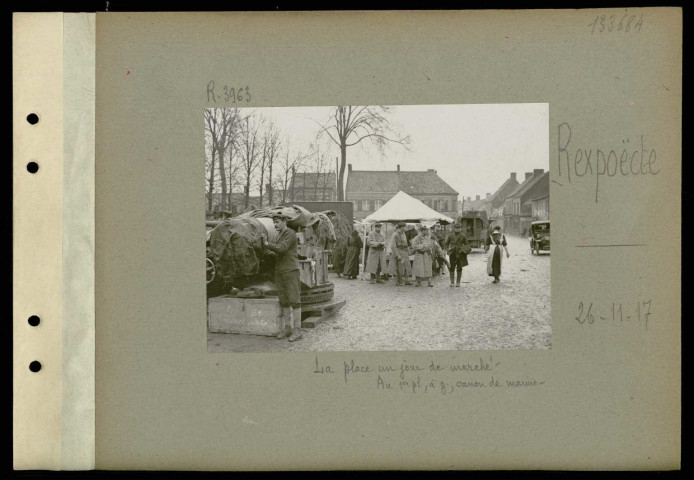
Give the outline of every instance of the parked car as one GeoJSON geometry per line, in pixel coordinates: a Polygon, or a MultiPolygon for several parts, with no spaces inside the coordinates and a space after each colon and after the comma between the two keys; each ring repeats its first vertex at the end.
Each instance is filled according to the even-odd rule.
{"type": "Polygon", "coordinates": [[[540,250],[550,251],[550,221],[536,221],[531,223],[530,228],[530,244],[531,252],[535,255],[539,255],[540,250]]]}

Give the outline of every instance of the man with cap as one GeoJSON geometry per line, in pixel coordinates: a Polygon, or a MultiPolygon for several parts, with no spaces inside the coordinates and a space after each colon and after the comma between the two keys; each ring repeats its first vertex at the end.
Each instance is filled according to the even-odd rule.
{"type": "Polygon", "coordinates": [[[386,270],[385,237],[381,232],[382,223],[375,223],[374,228],[367,236],[366,242],[369,249],[366,266],[366,271],[371,274],[370,283],[386,283],[381,280],[379,273],[387,271],[386,270]]]}
{"type": "Polygon", "coordinates": [[[278,233],[276,242],[272,243],[266,242],[263,236],[262,241],[265,248],[277,255],[274,273],[274,282],[276,286],[282,311],[282,316],[280,322],[280,331],[276,337],[282,339],[289,336],[289,341],[293,342],[302,338],[301,323],[300,277],[297,248],[297,237],[295,232],[287,226],[287,218],[279,212],[272,217],[274,227],[278,233]]]}
{"type": "Polygon", "coordinates": [[[396,230],[392,236],[389,243],[389,248],[391,252],[391,260],[388,266],[387,274],[396,276],[396,286],[407,285],[413,285],[409,280],[412,274],[409,259],[408,241],[404,230],[407,225],[403,222],[399,222],[396,227],[396,230]],[[405,279],[403,283],[403,276],[405,279]]]}
{"type": "Polygon", "coordinates": [[[465,235],[462,230],[462,225],[456,222],[453,226],[453,232],[448,235],[444,242],[444,246],[447,250],[449,257],[450,266],[449,270],[450,278],[450,287],[460,287],[462,272],[462,268],[468,265],[467,256],[470,250],[469,244],[465,235]]]}

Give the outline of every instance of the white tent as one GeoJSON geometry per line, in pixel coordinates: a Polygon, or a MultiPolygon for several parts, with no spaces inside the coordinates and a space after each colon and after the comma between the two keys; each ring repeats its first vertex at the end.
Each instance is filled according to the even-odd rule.
{"type": "Polygon", "coordinates": [[[434,210],[423,203],[402,191],[400,191],[380,208],[370,215],[365,218],[365,222],[398,222],[421,223],[425,225],[430,226],[439,221],[446,223],[454,223],[453,219],[434,210]]]}

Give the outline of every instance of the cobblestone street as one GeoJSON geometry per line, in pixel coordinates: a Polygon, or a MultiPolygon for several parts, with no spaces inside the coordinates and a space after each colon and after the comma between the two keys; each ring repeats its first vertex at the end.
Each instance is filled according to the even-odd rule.
{"type": "Polygon", "coordinates": [[[347,303],[336,315],[321,323],[315,329],[303,329],[304,339],[294,343],[267,337],[225,334],[208,334],[208,347],[211,352],[246,351],[370,351],[546,349],[551,347],[550,254],[532,255],[526,238],[507,236],[511,257],[504,260],[500,284],[491,284],[492,278],[486,275],[486,256],[482,249],[474,249],[468,256],[469,266],[464,268],[461,288],[450,288],[448,274],[434,278],[435,287],[395,286],[394,278],[385,284],[371,284],[366,280],[349,280],[331,275],[335,288],[335,295],[347,299],[347,303]]]}

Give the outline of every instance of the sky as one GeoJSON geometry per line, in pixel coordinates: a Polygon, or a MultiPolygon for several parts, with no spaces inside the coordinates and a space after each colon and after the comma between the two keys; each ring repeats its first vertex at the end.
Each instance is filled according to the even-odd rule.
{"type": "MultiPolygon", "coordinates": [[[[391,106],[391,125],[404,136],[410,135],[409,150],[393,143],[382,155],[367,139],[347,149],[347,163],[351,163],[354,170],[395,170],[398,163],[403,171],[435,169],[441,178],[460,193],[460,198],[493,193],[515,171],[520,182],[525,174],[536,168],[549,169],[549,150],[548,104],[477,104],[472,105],[441,105],[391,106]]],[[[330,115],[331,107],[283,107],[279,108],[259,108],[263,115],[274,120],[283,136],[290,139],[292,148],[303,148],[314,142],[319,128],[315,122],[323,123],[330,115]]],[[[340,155],[338,147],[327,139],[321,145],[328,149],[332,160],[340,155]]]]}

